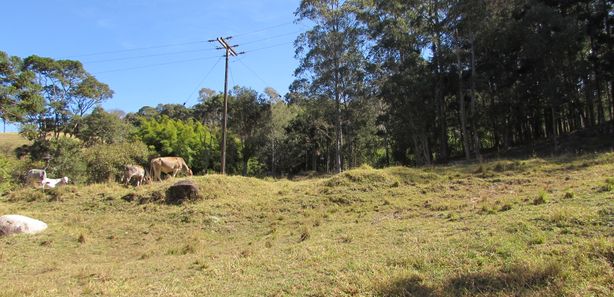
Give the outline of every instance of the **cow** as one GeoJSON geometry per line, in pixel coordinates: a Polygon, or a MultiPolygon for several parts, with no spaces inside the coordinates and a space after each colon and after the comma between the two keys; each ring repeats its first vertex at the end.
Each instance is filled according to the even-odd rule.
{"type": "Polygon", "coordinates": [[[143,167],[139,165],[125,165],[123,175],[121,179],[121,182],[125,183],[125,185],[129,185],[133,177],[136,181],[136,185],[137,187],[141,184],[146,180],[146,175],[145,171],[143,167]]]}
{"type": "Polygon", "coordinates": [[[46,171],[43,169],[30,169],[26,174],[25,180],[27,185],[36,185],[36,186],[40,185],[43,180],[47,178],[46,171]]]}
{"type": "Polygon", "coordinates": [[[192,176],[192,172],[182,157],[159,157],[151,160],[150,165],[150,172],[152,176],[152,180],[155,181],[156,180],[161,181],[161,173],[171,174],[174,178],[180,170],[189,176],[192,176]]]}
{"type": "Polygon", "coordinates": [[[45,189],[45,186],[48,186],[50,188],[55,188],[57,184],[62,185],[64,185],[69,183],[69,178],[65,176],[65,177],[57,179],[54,179],[44,178],[41,182],[43,190],[45,189]]]}

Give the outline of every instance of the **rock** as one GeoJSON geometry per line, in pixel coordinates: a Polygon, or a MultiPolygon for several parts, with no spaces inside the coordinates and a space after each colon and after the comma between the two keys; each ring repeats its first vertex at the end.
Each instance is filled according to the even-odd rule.
{"type": "Polygon", "coordinates": [[[41,221],[35,219],[20,215],[5,215],[0,217],[0,236],[7,235],[24,233],[29,234],[35,234],[44,231],[48,226],[47,224],[41,221]]]}
{"type": "Polygon", "coordinates": [[[189,180],[182,180],[169,187],[166,193],[166,202],[170,204],[180,204],[187,200],[192,201],[202,199],[202,196],[200,195],[198,186],[193,182],[189,180]]]}

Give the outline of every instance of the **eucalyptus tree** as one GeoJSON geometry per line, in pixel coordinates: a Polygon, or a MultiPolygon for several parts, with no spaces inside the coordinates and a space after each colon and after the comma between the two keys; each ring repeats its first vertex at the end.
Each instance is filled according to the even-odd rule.
{"type": "Polygon", "coordinates": [[[233,90],[229,100],[229,124],[230,130],[237,134],[240,139],[240,150],[243,163],[242,172],[244,176],[248,174],[248,165],[249,159],[253,157],[263,148],[266,143],[266,136],[269,131],[267,125],[270,121],[270,107],[268,103],[259,96],[255,90],[248,88],[236,86],[233,90]]]}
{"type": "Polygon", "coordinates": [[[306,86],[305,91],[308,99],[327,98],[334,101],[334,125],[335,129],[334,156],[334,167],[337,172],[341,172],[343,165],[343,128],[351,119],[343,117],[343,110],[349,102],[360,96],[364,89],[365,65],[364,51],[360,24],[356,18],[354,6],[352,1],[333,0],[302,0],[295,14],[298,21],[306,21],[314,25],[313,27],[300,35],[295,42],[296,50],[296,55],[300,62],[295,72],[296,79],[306,86]]]}

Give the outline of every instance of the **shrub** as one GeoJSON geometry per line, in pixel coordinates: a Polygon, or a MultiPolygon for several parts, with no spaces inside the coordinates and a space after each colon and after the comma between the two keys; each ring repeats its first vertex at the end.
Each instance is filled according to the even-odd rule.
{"type": "Polygon", "coordinates": [[[568,191],[564,194],[564,198],[567,199],[571,199],[575,197],[575,193],[572,191],[568,191]]]}
{"type": "Polygon", "coordinates": [[[85,180],[86,166],[81,151],[81,142],[77,139],[66,137],[58,137],[60,138],[50,140],[49,145],[49,152],[52,158],[51,158],[47,172],[47,176],[51,178],[57,178],[67,176],[71,179],[72,182],[82,182],[85,180]]]}
{"type": "Polygon", "coordinates": [[[508,211],[512,209],[512,208],[511,204],[507,203],[503,205],[502,205],[500,209],[501,212],[508,211]]]}
{"type": "Polygon", "coordinates": [[[607,192],[614,191],[614,178],[607,178],[605,181],[605,185],[603,186],[601,190],[604,192],[607,192]]]}
{"type": "Polygon", "coordinates": [[[249,158],[247,166],[248,164],[247,175],[250,176],[257,176],[261,177],[265,175],[266,173],[266,165],[255,158],[249,158]]]}
{"type": "Polygon", "coordinates": [[[15,185],[15,181],[12,175],[12,171],[13,172],[17,166],[17,161],[11,158],[6,156],[0,155],[0,194],[12,189],[15,185]]]}
{"type": "Polygon", "coordinates": [[[87,172],[88,182],[94,183],[105,182],[112,180],[119,176],[123,170],[123,166],[129,164],[134,164],[147,165],[149,153],[146,145],[139,141],[134,141],[129,143],[105,144],[101,144],[95,145],[84,150],[83,157],[87,166],[87,172]]]}
{"type": "Polygon", "coordinates": [[[533,200],[533,204],[536,205],[545,204],[547,201],[547,193],[543,191],[541,191],[538,196],[533,200]]]}

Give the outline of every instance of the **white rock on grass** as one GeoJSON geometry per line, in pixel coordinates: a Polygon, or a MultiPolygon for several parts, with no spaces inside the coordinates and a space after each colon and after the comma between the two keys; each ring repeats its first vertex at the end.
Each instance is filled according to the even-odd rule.
{"type": "Polygon", "coordinates": [[[7,235],[24,233],[29,234],[35,234],[44,231],[48,226],[47,224],[41,221],[35,219],[20,215],[5,215],[0,217],[0,236],[7,235]]]}

